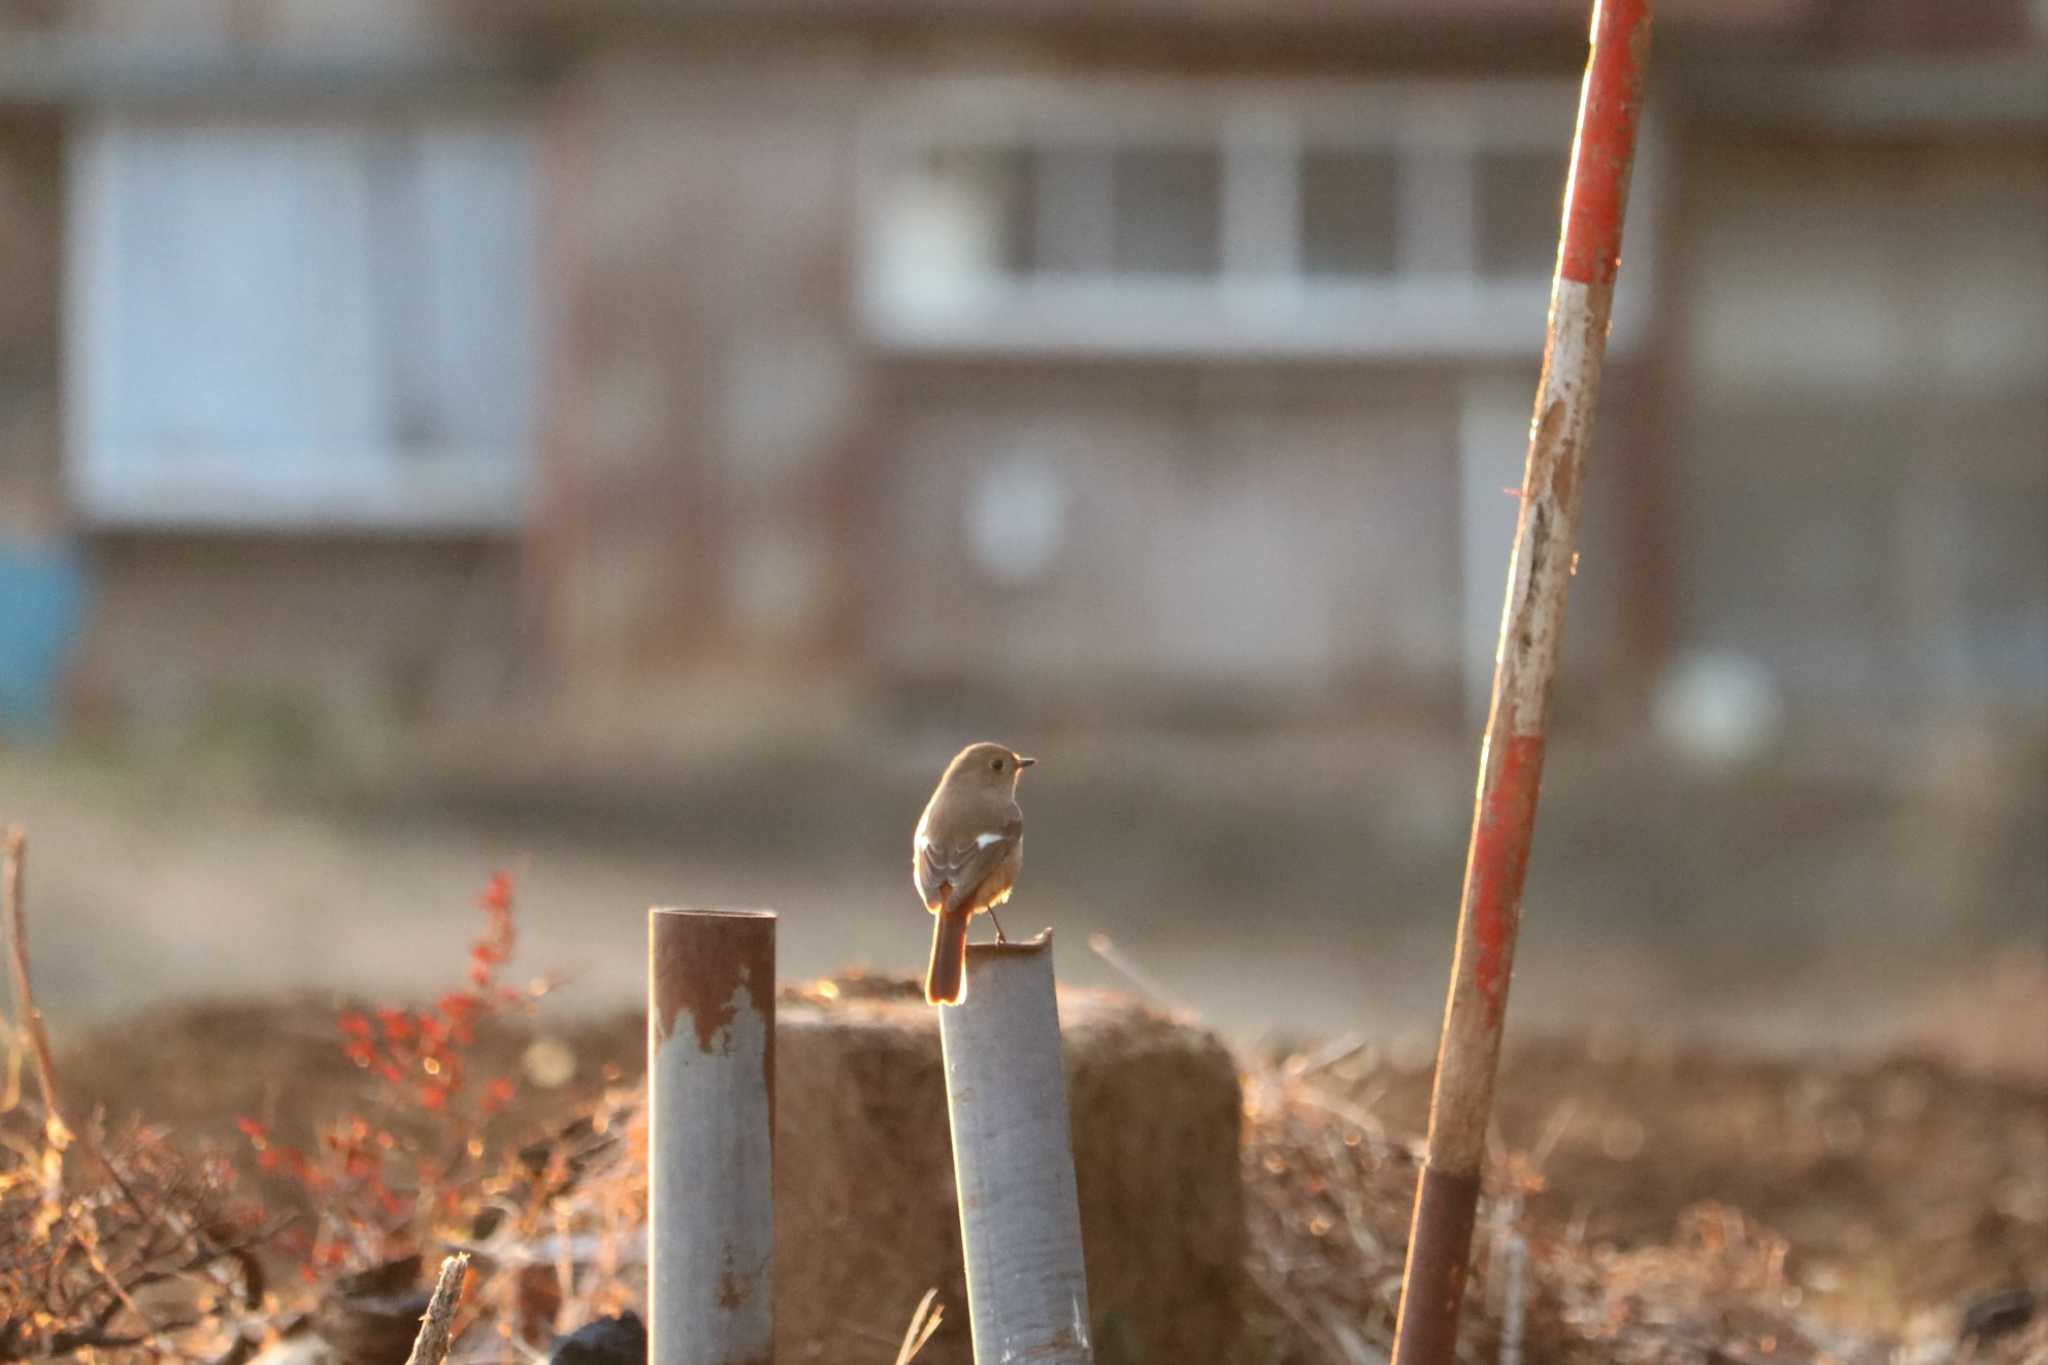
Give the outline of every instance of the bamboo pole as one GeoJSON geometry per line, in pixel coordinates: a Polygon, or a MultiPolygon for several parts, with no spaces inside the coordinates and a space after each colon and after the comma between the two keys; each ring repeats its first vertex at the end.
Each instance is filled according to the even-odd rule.
{"type": "Polygon", "coordinates": [[[773,911],[656,909],[650,911],[649,1116],[649,1353],[651,1365],[757,1365],[772,1358],[774,1329],[773,1200],[775,917],[773,911]]]}
{"type": "Polygon", "coordinates": [[[1549,705],[1573,560],[1583,463],[1604,355],[1640,110],[1650,25],[1650,0],[1597,0],[1551,299],[1545,358],[1533,415],[1460,909],[1458,935],[1432,1097],[1427,1159],[1418,1185],[1394,1353],[1394,1365],[1448,1365],[1453,1360],[1510,976],[1545,751],[1549,705]]]}
{"type": "Polygon", "coordinates": [[[1049,930],[1028,942],[969,945],[966,966],[968,989],[963,1003],[939,1010],[975,1360],[981,1365],[1027,1360],[1045,1365],[1089,1365],[1092,1360],[1086,1286],[1049,930]]]}

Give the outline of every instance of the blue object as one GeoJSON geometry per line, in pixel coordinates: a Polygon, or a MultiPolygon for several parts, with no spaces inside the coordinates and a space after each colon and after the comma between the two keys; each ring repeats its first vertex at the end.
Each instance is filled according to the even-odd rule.
{"type": "Polygon", "coordinates": [[[24,540],[0,538],[0,739],[47,739],[55,734],[60,722],[62,683],[73,650],[83,630],[89,596],[87,568],[75,544],[60,540],[24,540]]]}

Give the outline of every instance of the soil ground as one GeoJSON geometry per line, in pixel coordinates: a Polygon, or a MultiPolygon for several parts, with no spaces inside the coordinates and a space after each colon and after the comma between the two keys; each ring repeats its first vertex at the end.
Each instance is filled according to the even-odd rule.
{"type": "MultiPolygon", "coordinates": [[[[852,963],[905,972],[922,968],[929,924],[907,888],[907,832],[952,742],[912,736],[767,749],[730,746],[646,769],[493,745],[483,760],[423,763],[350,785],[208,752],[142,767],[73,756],[0,752],[0,816],[29,828],[37,979],[49,1017],[68,1028],[161,1001],[304,990],[414,997],[435,989],[474,931],[471,897],[493,867],[518,874],[525,965],[567,977],[555,1008],[596,1014],[632,1004],[643,990],[644,910],[650,904],[768,905],[781,910],[783,975],[812,976],[852,963]]],[[[1845,769],[1828,750],[1733,774],[1692,774],[1645,745],[1571,736],[1554,746],[1528,889],[1511,1024],[1516,1033],[1618,1032],[1638,1040],[1724,1043],[1754,1051],[1851,1053],[1926,1043],[1977,1066],[2048,1076],[2048,1031],[1983,1027],[1985,997],[2008,989],[1994,963],[2048,961],[2048,748],[1968,729],[1845,769]]],[[[1159,994],[1241,1041],[1356,1031],[1427,1055],[1438,1025],[1470,809],[1472,748],[1458,738],[1346,731],[1189,737],[1082,733],[1028,737],[1046,760],[1027,780],[1027,869],[1006,919],[1014,932],[1056,925],[1063,981],[1128,987],[1126,973],[1088,948],[1097,934],[1159,994]]]]}
{"type": "MultiPolygon", "coordinates": [[[[1969,732],[1849,769],[1798,755],[1738,774],[1689,774],[1633,744],[1561,743],[1546,784],[1499,1106],[1500,1146],[1527,1155],[1542,1177],[1528,1214],[1553,1235],[1654,1247],[1702,1200],[1736,1206],[1788,1239],[1787,1284],[1812,1309],[1861,1332],[1944,1334],[1973,1299],[2040,1278],[2048,1247],[2048,806],[2039,747],[1969,732]]],[[[231,1143],[235,1115],[256,1112],[290,1130],[341,1112],[353,1077],[332,1031],[337,1001],[429,999],[460,974],[485,874],[509,866],[519,883],[520,970],[567,976],[541,1021],[577,1057],[577,1082],[539,1103],[566,1107],[596,1081],[637,1074],[646,905],[771,905],[783,911],[783,976],[816,977],[852,963],[905,972],[922,965],[928,923],[907,893],[906,832],[949,743],[912,738],[790,751],[714,751],[679,772],[520,754],[502,762],[423,766],[349,786],[212,756],[143,768],[68,754],[0,754],[0,816],[30,829],[30,916],[38,992],[81,1096],[231,1143]]],[[[1031,745],[1047,759],[1026,791],[1030,851],[1010,930],[1058,925],[1064,982],[1130,988],[1193,1011],[1252,1055],[1340,1039],[1327,1079],[1396,1136],[1420,1131],[1469,811],[1469,746],[1407,735],[1320,733],[1189,738],[1073,735],[1031,745]]]]}

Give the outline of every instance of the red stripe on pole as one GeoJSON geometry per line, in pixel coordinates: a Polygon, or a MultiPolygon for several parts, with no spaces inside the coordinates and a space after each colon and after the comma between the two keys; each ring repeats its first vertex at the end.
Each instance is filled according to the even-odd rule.
{"type": "Polygon", "coordinates": [[[1472,907],[1475,951],[1471,967],[1473,983],[1486,1007],[1488,1028],[1500,1027],[1519,913],[1540,784],[1545,738],[1543,734],[1503,735],[1500,762],[1487,792],[1470,856],[1473,869],[1472,907]]]}
{"type": "Polygon", "coordinates": [[[1588,284],[1611,284],[1618,272],[1623,216],[1643,96],[1643,77],[1649,32],[1647,0],[1602,0],[1594,20],[1593,45],[1583,89],[1559,270],[1564,278],[1588,284]]]}

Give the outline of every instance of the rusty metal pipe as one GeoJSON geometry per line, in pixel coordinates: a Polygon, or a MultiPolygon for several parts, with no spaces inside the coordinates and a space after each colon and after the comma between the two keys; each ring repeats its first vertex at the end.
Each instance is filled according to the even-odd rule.
{"type": "Polygon", "coordinates": [[[1551,301],[1544,364],[1533,415],[1460,909],[1457,942],[1433,1089],[1426,1164],[1418,1184],[1396,1338],[1393,1365],[1449,1365],[1453,1360],[1510,977],[1547,738],[1548,712],[1574,555],[1583,463],[1604,355],[1641,105],[1650,23],[1650,0],[1596,0],[1551,301]]]}
{"type": "Polygon", "coordinates": [[[1027,1360],[1045,1365],[1091,1365],[1088,1304],[1049,930],[1031,941],[968,946],[966,999],[939,1012],[975,1360],[981,1365],[1027,1360]]]}
{"type": "Polygon", "coordinates": [[[774,1327],[773,1178],[776,916],[772,911],[655,909],[649,914],[649,1352],[651,1365],[763,1365],[772,1359],[774,1327]]]}

